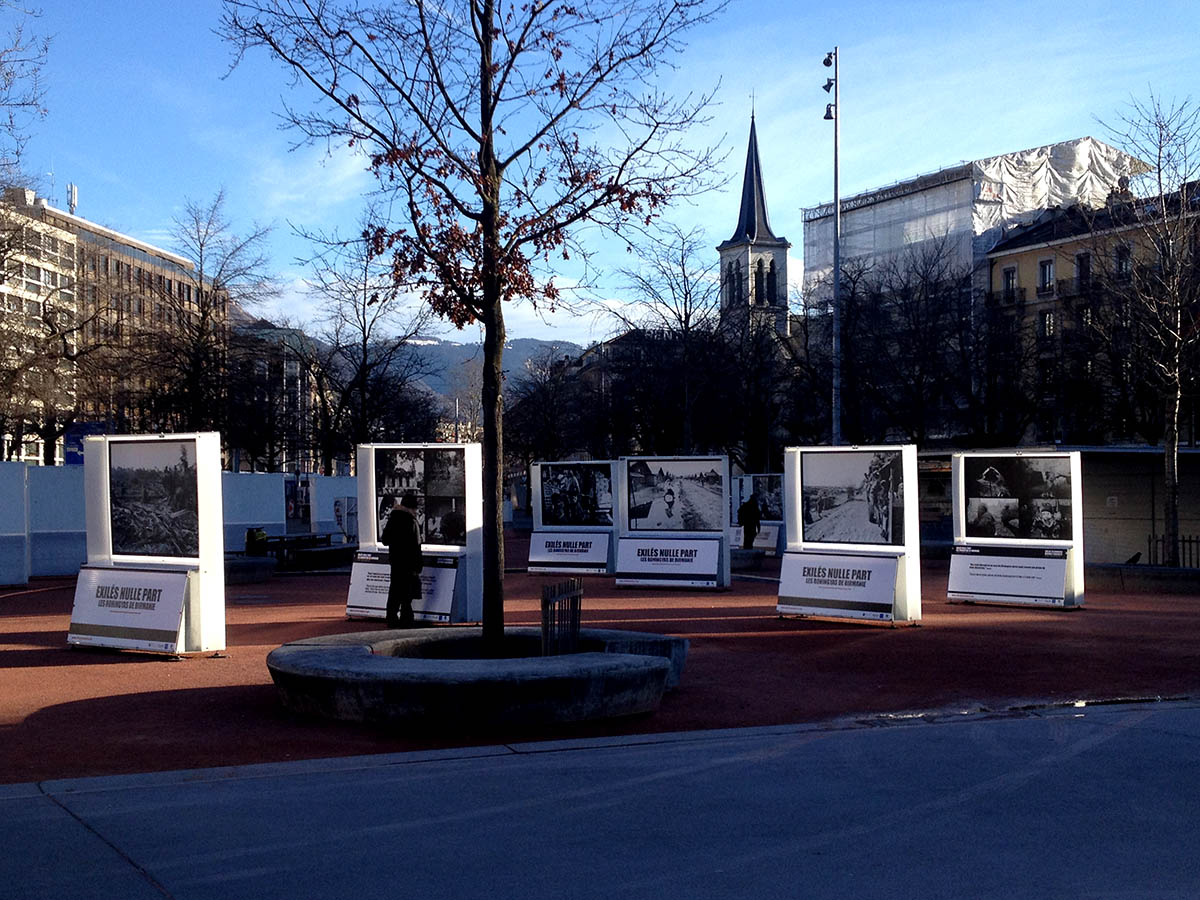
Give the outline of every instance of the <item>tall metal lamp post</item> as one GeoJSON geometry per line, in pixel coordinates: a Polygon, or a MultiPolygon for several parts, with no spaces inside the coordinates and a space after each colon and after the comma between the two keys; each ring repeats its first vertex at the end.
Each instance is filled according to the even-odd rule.
{"type": "Polygon", "coordinates": [[[824,119],[834,121],[833,185],[834,191],[833,206],[834,228],[833,246],[832,321],[832,411],[831,444],[836,446],[842,443],[841,423],[841,370],[842,366],[840,280],[840,227],[839,160],[840,124],[839,70],[838,47],[836,46],[824,57],[823,66],[833,68],[833,77],[827,79],[823,88],[828,94],[832,89],[833,101],[827,105],[824,119]]]}

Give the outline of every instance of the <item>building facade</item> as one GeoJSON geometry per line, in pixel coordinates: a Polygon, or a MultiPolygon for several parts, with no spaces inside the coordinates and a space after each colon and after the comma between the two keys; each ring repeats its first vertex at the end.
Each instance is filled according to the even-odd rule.
{"type": "MultiPolygon", "coordinates": [[[[24,422],[9,421],[7,443],[21,442],[23,452],[12,457],[29,459],[37,447],[48,462],[45,446],[61,443],[63,433],[78,424],[91,423],[109,432],[178,430],[187,413],[178,406],[182,375],[176,363],[187,358],[196,361],[201,350],[208,355],[198,365],[219,377],[224,370],[229,333],[229,301],[223,292],[212,288],[191,260],[56,208],[30,190],[11,189],[3,195],[3,215],[12,228],[36,237],[8,254],[4,326],[12,328],[19,319],[30,335],[40,331],[42,342],[55,347],[57,362],[40,364],[40,372],[57,372],[56,389],[25,405],[24,422]]],[[[195,402],[216,404],[224,398],[213,396],[195,402]]]]}
{"type": "MultiPolygon", "coordinates": [[[[968,162],[842,199],[840,253],[843,268],[853,259],[869,265],[934,242],[946,248],[956,268],[972,275],[974,289],[987,290],[986,255],[1011,226],[1034,219],[1048,207],[1073,204],[1100,205],[1120,180],[1140,171],[1140,164],[1127,154],[1090,137],[968,162]]],[[[829,203],[804,210],[805,296],[813,301],[831,294],[833,255],[833,204],[829,203]]]]}

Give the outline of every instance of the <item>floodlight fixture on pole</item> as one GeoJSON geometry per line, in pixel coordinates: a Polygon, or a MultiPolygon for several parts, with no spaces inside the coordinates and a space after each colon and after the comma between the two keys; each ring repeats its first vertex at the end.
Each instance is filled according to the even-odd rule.
{"type": "Polygon", "coordinates": [[[834,121],[833,186],[834,190],[833,209],[834,228],[833,243],[832,304],[832,351],[831,444],[835,446],[842,443],[841,418],[841,372],[842,366],[840,280],[840,196],[839,192],[840,88],[838,46],[824,57],[823,66],[833,68],[833,77],[828,79],[823,88],[827,93],[833,89],[833,102],[827,105],[824,119],[834,121]]]}

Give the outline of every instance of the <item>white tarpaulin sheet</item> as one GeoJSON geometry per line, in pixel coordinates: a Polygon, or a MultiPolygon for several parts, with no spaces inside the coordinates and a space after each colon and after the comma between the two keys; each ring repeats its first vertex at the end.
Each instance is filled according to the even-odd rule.
{"type": "MultiPolygon", "coordinates": [[[[1075,204],[1101,205],[1120,179],[1140,164],[1126,153],[1089,137],[977,160],[842,200],[842,263],[855,258],[877,259],[896,254],[927,240],[947,241],[963,267],[976,266],[1000,239],[1004,229],[1030,220],[1047,207],[1075,204]]],[[[818,295],[829,290],[833,253],[832,203],[805,211],[804,258],[806,291],[818,295]]]]}

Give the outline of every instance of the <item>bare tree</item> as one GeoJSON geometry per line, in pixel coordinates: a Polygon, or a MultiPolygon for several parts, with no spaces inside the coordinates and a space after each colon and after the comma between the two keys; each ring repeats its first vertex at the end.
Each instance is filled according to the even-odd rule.
{"type": "Polygon", "coordinates": [[[41,74],[48,55],[49,40],[31,32],[29,25],[38,13],[8,0],[0,0],[0,13],[9,21],[6,37],[0,50],[0,185],[7,187],[21,181],[21,159],[31,125],[46,114],[41,74]]]}
{"type": "Polygon", "coordinates": [[[288,108],[285,118],[307,138],[364,147],[383,188],[395,192],[400,223],[377,229],[376,247],[392,252],[395,280],[415,284],[436,312],[460,326],[477,321],[484,325],[483,630],[490,641],[503,635],[502,428],[502,359],[505,336],[503,302],[523,298],[553,305],[559,293],[552,279],[538,276],[555,255],[571,255],[573,227],[591,221],[614,227],[654,215],[671,198],[701,188],[716,159],[707,149],[698,151],[680,135],[702,115],[708,96],[677,101],[655,88],[659,68],[680,50],[686,30],[713,18],[728,0],[635,0],[617,5],[604,0],[509,2],[502,0],[425,0],[367,5],[309,0],[226,0],[222,31],[241,52],[263,46],[319,99],[315,108],[288,108]]]}
{"type": "Polygon", "coordinates": [[[376,252],[367,229],[355,240],[308,235],[324,248],[313,261],[313,273],[308,286],[323,299],[321,318],[313,340],[301,352],[316,386],[318,444],[323,470],[330,475],[334,457],[351,451],[356,444],[386,439],[420,440],[428,435],[427,416],[407,417],[396,414],[400,407],[412,409],[433,404],[432,396],[418,384],[431,371],[413,342],[428,324],[431,314],[427,308],[414,305],[413,299],[391,276],[389,260],[376,252]]]}
{"type": "Polygon", "coordinates": [[[1178,452],[1183,394],[1194,387],[1200,362],[1200,141],[1200,109],[1189,99],[1173,103],[1151,93],[1146,100],[1133,99],[1119,119],[1108,127],[1116,144],[1148,166],[1134,181],[1126,195],[1117,195],[1093,218],[1092,239],[1097,247],[1096,262],[1104,280],[1104,300],[1093,324],[1123,357],[1118,363],[1143,376],[1162,404],[1164,463],[1164,538],[1167,564],[1178,565],[1179,510],[1178,452]]]}
{"type": "Polygon", "coordinates": [[[160,279],[145,287],[155,306],[153,314],[143,320],[131,337],[145,370],[156,387],[150,402],[156,409],[159,428],[176,427],[186,431],[219,430],[223,423],[227,399],[226,376],[231,311],[238,307],[247,308],[268,297],[276,290],[269,275],[265,244],[270,228],[255,225],[243,235],[235,232],[224,212],[224,191],[219,191],[209,202],[188,201],[173,226],[172,241],[181,256],[191,262],[191,268],[181,268],[175,279],[160,279]]]}

